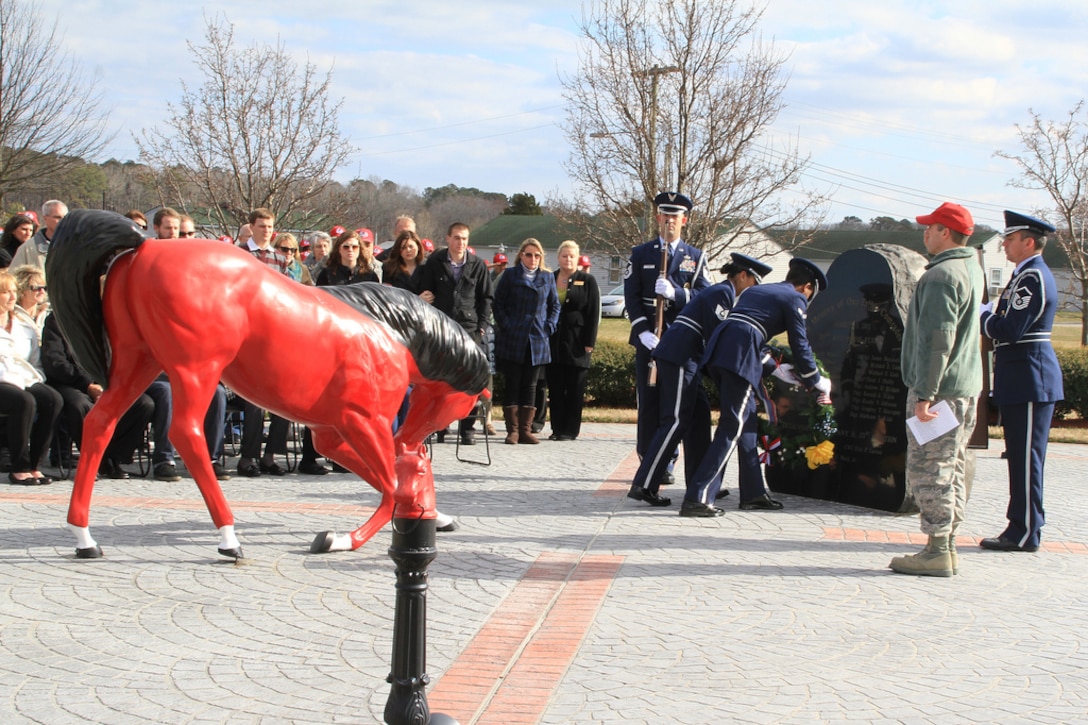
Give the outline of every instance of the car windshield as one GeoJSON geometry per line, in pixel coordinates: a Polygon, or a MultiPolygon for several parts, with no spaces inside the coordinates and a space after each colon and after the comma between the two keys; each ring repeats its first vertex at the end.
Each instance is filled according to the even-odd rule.
{"type": "Polygon", "coordinates": [[[612,290],[609,294],[612,295],[618,295],[622,296],[624,293],[624,286],[620,285],[612,290]]]}

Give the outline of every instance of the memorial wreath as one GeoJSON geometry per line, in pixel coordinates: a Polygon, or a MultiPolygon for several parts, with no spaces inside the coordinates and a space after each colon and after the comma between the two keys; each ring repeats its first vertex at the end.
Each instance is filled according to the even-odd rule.
{"type": "MultiPolygon", "coordinates": [[[[760,416],[759,422],[760,444],[763,450],[759,461],[769,466],[778,465],[788,469],[799,469],[804,465],[812,471],[830,463],[834,456],[834,444],[831,439],[837,431],[833,405],[825,405],[818,402],[815,395],[804,397],[808,402],[807,408],[797,412],[808,418],[808,430],[794,435],[783,435],[778,424],[769,413],[767,417],[760,416]]],[[[763,378],[768,394],[768,403],[772,405],[774,400],[783,387],[800,388],[800,385],[792,385],[770,373],[763,378]]],[[[771,342],[767,347],[779,366],[792,363],[792,353],[789,348],[771,342]]],[[[822,376],[829,377],[822,363],[816,358],[816,364],[822,376]]]]}

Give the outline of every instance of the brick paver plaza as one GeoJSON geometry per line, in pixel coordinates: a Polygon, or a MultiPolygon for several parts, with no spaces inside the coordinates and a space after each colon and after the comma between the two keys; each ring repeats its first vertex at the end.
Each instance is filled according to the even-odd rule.
{"type": "MultiPolygon", "coordinates": [[[[513,447],[493,444],[491,467],[458,462],[449,443],[434,448],[439,507],[459,518],[461,531],[438,535],[439,555],[429,569],[428,671],[430,708],[468,723],[804,723],[817,722],[976,723],[1088,723],[1088,446],[1052,445],[1048,462],[1044,548],[1036,554],[984,553],[973,544],[1002,527],[1007,484],[1000,440],[979,453],[973,496],[960,540],[960,575],[948,580],[893,575],[886,567],[891,557],[919,548],[918,518],[787,496],[781,512],[737,512],[735,488],[720,519],[683,519],[676,515],[682,491],[672,486],[673,507],[656,510],[624,496],[635,467],[633,426],[589,424],[580,441],[513,447]]],[[[193,481],[165,483],[142,479],[98,482],[91,517],[92,531],[107,556],[93,561],[75,560],[73,539],[63,526],[71,484],[0,490],[0,709],[3,723],[379,723],[388,693],[395,580],[388,527],[357,553],[311,555],[308,544],[318,530],[348,531],[367,517],[378,496],[352,476],[234,479],[224,483],[247,558],[236,565],[215,555],[217,537],[193,481]]],[[[461,455],[483,456],[481,445],[461,455]]]]}

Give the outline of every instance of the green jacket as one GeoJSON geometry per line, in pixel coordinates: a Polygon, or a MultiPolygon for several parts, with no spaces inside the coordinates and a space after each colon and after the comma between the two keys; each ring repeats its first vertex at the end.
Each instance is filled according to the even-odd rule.
{"type": "Polygon", "coordinates": [[[911,400],[930,400],[958,397],[974,397],[980,394],[982,387],[979,316],[983,283],[983,275],[974,250],[967,247],[957,247],[937,254],[926,267],[914,290],[905,326],[901,358],[902,378],[910,392],[911,400]]]}

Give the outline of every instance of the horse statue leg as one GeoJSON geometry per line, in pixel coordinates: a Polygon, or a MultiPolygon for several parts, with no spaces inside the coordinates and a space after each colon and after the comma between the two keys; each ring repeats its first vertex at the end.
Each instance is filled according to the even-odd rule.
{"type": "Polygon", "coordinates": [[[152,362],[149,367],[126,372],[129,381],[110,385],[92,407],[84,421],[80,460],[77,467],[67,518],[68,527],[76,537],[76,558],[94,559],[102,557],[102,549],[89,534],[89,511],[91,498],[99,466],[112,437],[118,421],[158,373],[152,362]]]}
{"type": "Polygon", "coordinates": [[[220,555],[237,559],[243,558],[242,548],[234,530],[234,517],[212,468],[204,428],[204,420],[219,378],[219,368],[205,364],[199,370],[177,369],[167,371],[171,381],[173,404],[170,439],[197,485],[220,536],[218,551],[220,555]]]}
{"type": "Polygon", "coordinates": [[[359,548],[390,521],[393,515],[396,478],[393,456],[394,446],[391,428],[391,419],[381,417],[367,418],[354,414],[347,414],[341,428],[335,429],[326,426],[311,428],[315,449],[324,456],[329,457],[358,475],[381,493],[381,500],[375,512],[364,524],[348,534],[341,535],[328,531],[317,534],[310,547],[312,553],[354,550],[359,548]]]}

